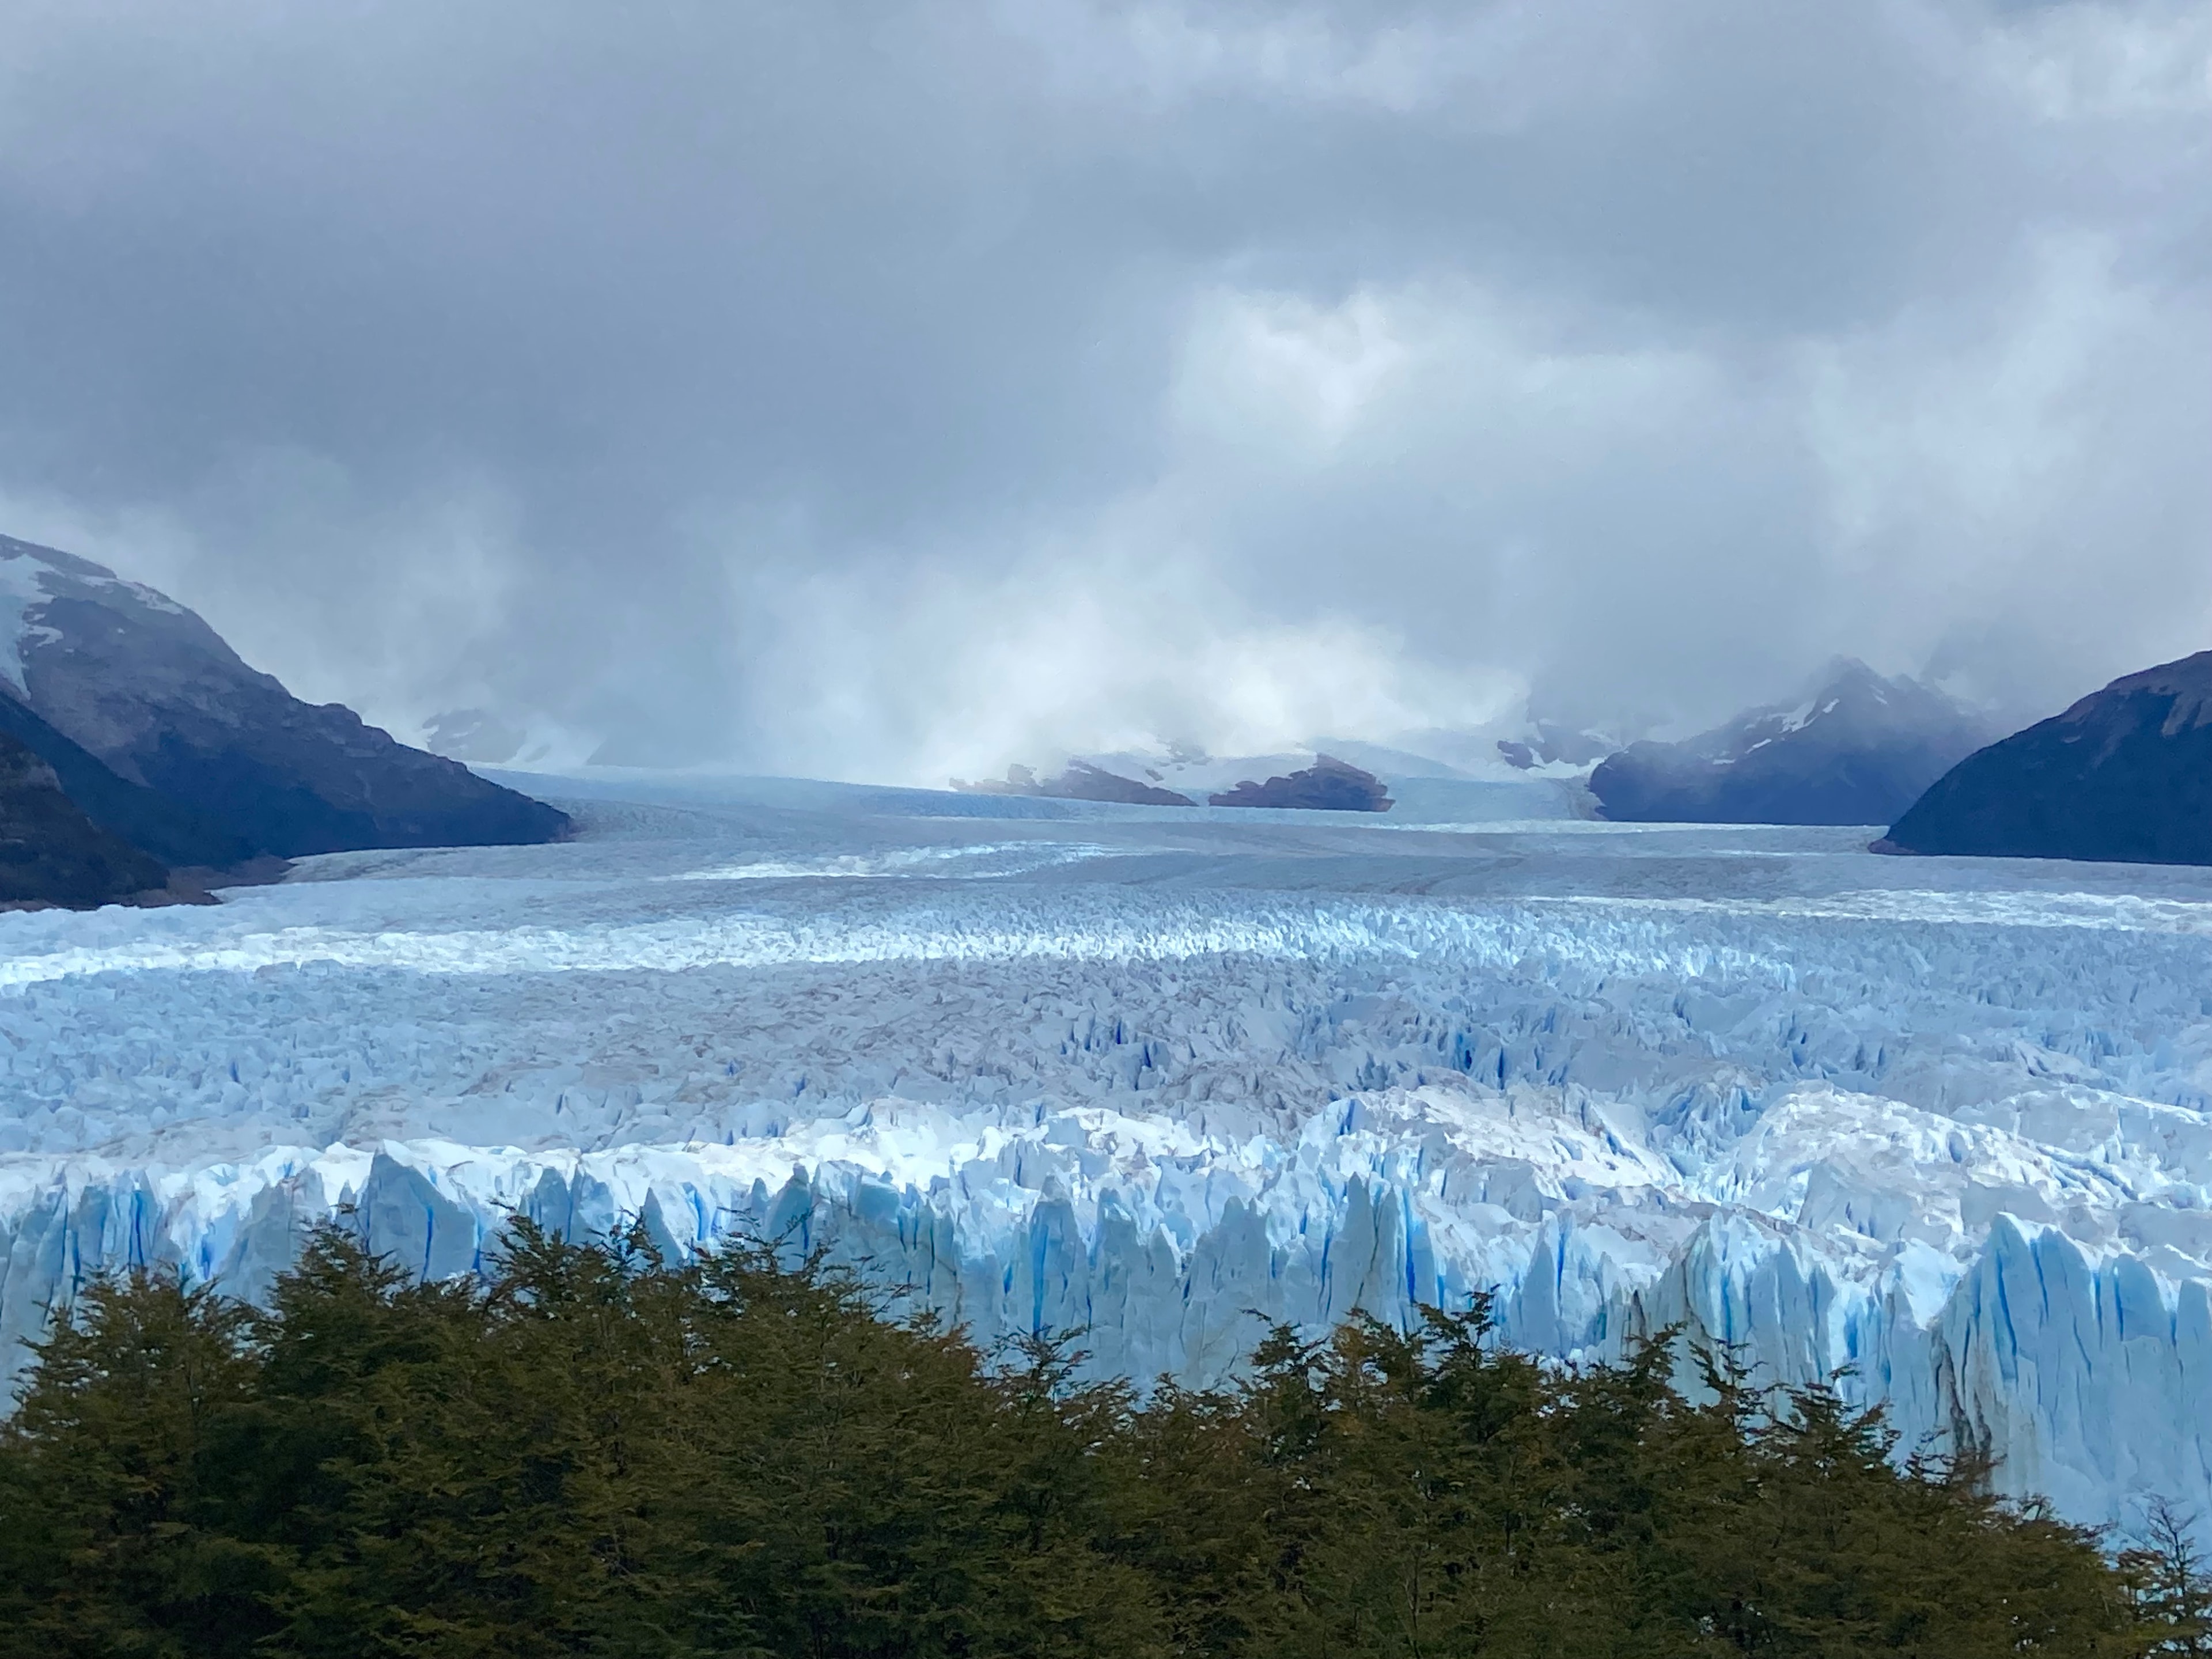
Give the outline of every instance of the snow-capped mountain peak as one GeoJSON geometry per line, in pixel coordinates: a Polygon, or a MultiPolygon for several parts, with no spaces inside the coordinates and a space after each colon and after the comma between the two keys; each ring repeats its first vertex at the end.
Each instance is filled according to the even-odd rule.
{"type": "Polygon", "coordinates": [[[1884,678],[1856,659],[1837,659],[1808,692],[1789,702],[1763,706],[1680,743],[1640,742],[1607,759],[1593,772],[1590,786],[1607,817],[1626,821],[1666,821],[1887,823],[1952,764],[1996,735],[1984,717],[1932,687],[1905,677],[1884,678]]]}
{"type": "Polygon", "coordinates": [[[459,763],[406,747],[338,704],[307,706],[272,678],[249,666],[200,616],[166,595],[69,553],[0,536],[0,724],[42,757],[94,818],[168,862],[228,862],[257,853],[287,857],[344,848],[539,840],[561,833],[562,815],[475,775],[459,763]],[[154,846],[141,832],[175,845],[154,846]]]}

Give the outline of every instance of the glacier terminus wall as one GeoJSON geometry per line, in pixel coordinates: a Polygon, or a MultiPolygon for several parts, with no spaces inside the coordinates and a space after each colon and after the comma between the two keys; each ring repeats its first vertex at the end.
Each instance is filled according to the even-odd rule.
{"type": "Polygon", "coordinates": [[[1492,1291],[1505,1341],[1564,1358],[1613,1356],[1642,1334],[1679,1324],[1790,1382],[1841,1373],[1847,1393],[1885,1401],[1905,1443],[1986,1448],[2006,1488],[2125,1528],[2151,1493],[2212,1509],[2212,871],[1871,857],[1863,832],[1559,823],[1430,825],[1108,806],[991,817],[989,803],[860,791],[560,799],[587,832],[559,847],[327,856],[214,908],[0,915],[0,1369],[95,1273],[161,1263],[246,1297],[264,1293],[310,1223],[337,1215],[416,1273],[469,1273],[517,1213],[580,1237],[639,1220],[675,1254],[744,1234],[817,1244],[976,1334],[1079,1328],[1095,1370],[1224,1381],[1273,1321],[1319,1328],[1359,1311],[1398,1322],[1492,1291]]]}

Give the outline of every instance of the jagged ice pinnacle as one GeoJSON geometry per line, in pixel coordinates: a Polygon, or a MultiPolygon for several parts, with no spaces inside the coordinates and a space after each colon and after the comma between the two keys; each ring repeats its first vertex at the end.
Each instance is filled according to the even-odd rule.
{"type": "Polygon", "coordinates": [[[329,856],[217,908],[0,916],[0,1364],[94,1271],[157,1261],[255,1297],[290,1258],[303,1224],[347,1206],[375,1249],[432,1276],[471,1270],[516,1212],[580,1234],[639,1218],[672,1253],[745,1231],[819,1243],[976,1334],[1083,1327],[1094,1369],[1211,1382],[1230,1375],[1272,1319],[1319,1328],[1359,1310],[1394,1322],[1494,1290],[1505,1339],[1559,1357],[1613,1355],[1638,1334],[1683,1322],[1790,1382],[1849,1369],[1848,1391],[1887,1401],[1907,1441],[1970,1439],[1998,1456],[2001,1482],[2085,1519],[2125,1521],[2149,1492],[2206,1506],[2212,1486],[2212,872],[1869,857],[1862,832],[1541,824],[1454,827],[1066,804],[1065,811],[828,789],[799,800],[738,791],[672,805],[568,799],[587,833],[566,846],[329,856]]]}

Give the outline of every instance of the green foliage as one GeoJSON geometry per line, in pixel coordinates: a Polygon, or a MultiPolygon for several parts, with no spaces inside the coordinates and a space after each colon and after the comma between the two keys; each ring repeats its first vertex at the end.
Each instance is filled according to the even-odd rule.
{"type": "Polygon", "coordinates": [[[2159,1638],[2150,1650],[2159,1654],[2212,1654],[2212,1577],[2208,1577],[2205,1558],[2194,1541],[2186,1518],[2168,1503],[2157,1499],[2149,1505],[2139,1540],[2119,1557],[2119,1567],[2142,1618],[2159,1638]]]}
{"type": "Polygon", "coordinates": [[[49,1337],[0,1440],[0,1656],[2096,1656],[2203,1650],[2206,1583],[2180,1521],[2111,1564],[2091,1534],[1990,1498],[1980,1469],[1899,1460],[1879,1414],[1849,1409],[1831,1389],[1762,1390],[1720,1356],[1692,1399],[1672,1386],[1673,1347],[1657,1342],[1619,1365],[1562,1372],[1492,1345],[1486,1306],[1405,1333],[1358,1320],[1317,1344],[1274,1331],[1240,1388],[1212,1393],[1084,1383],[1068,1343],[1038,1338],[981,1357],[956,1332],[892,1317],[850,1275],[757,1245],[678,1266],[658,1258],[642,1233],[607,1245],[572,1244],[520,1224],[485,1282],[417,1285],[328,1229],[259,1314],[153,1274],[98,1284],[49,1337]]]}

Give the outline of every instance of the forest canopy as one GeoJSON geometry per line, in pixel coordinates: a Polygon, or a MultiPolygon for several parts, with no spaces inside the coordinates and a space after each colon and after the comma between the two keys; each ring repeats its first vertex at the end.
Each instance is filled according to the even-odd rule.
{"type": "Polygon", "coordinates": [[[757,1243],[674,1264],[639,1238],[573,1243],[519,1223],[483,1279],[419,1284],[325,1227],[260,1310],[149,1272],[94,1284],[48,1334],[0,1436],[0,1655],[15,1656],[2097,1656],[2199,1650],[2201,1581],[2183,1528],[2114,1559],[2094,1534],[1990,1495],[1984,1468],[1899,1455],[1879,1413],[1848,1407],[1832,1388],[1766,1389],[1717,1355],[1686,1395],[1672,1382],[1682,1351],[1660,1340],[1617,1364],[1561,1369],[1498,1347],[1482,1304],[1407,1332],[1357,1321],[1319,1342],[1274,1331],[1237,1387],[1212,1393],[1084,1382],[1073,1341],[1037,1339],[981,1354],[956,1330],[901,1316],[851,1273],[757,1243]]]}

